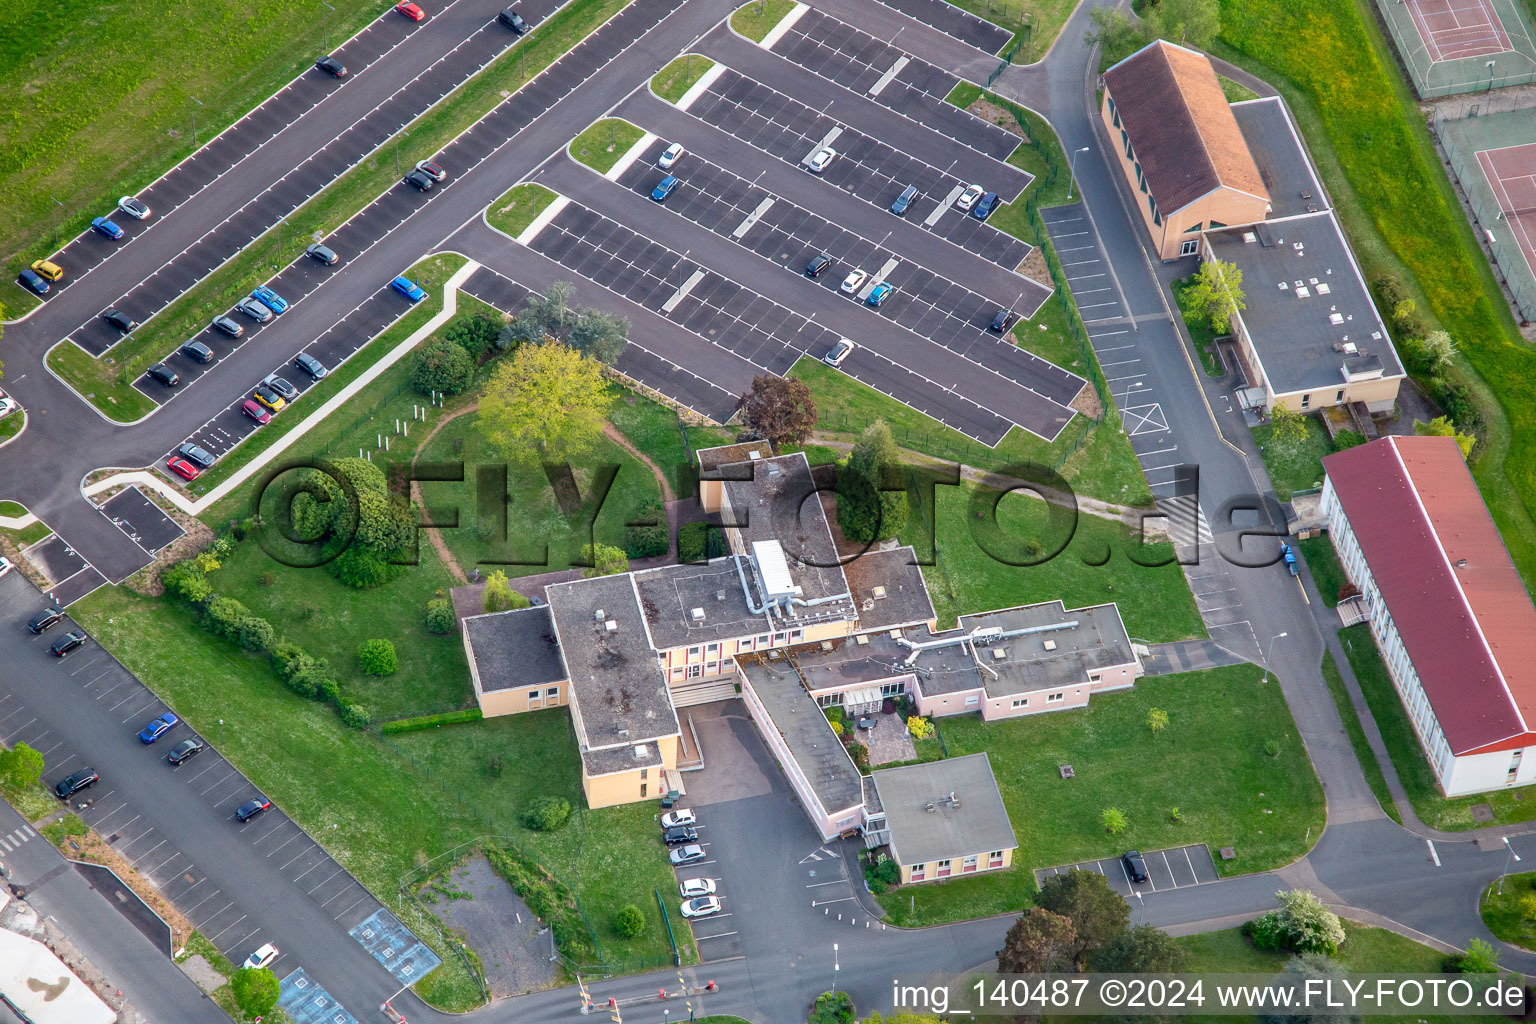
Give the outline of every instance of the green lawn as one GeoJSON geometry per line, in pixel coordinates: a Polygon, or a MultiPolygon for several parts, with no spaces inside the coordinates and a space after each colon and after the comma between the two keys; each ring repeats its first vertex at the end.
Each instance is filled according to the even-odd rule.
{"type": "Polygon", "coordinates": [[[18,410],[0,420],[0,444],[21,432],[26,422],[26,415],[25,410],[18,410]]]}
{"type": "Polygon", "coordinates": [[[1322,457],[1331,453],[1333,449],[1325,428],[1317,416],[1308,415],[1301,418],[1307,432],[1305,439],[1280,443],[1273,442],[1273,427],[1267,423],[1252,428],[1252,436],[1259,447],[1263,461],[1278,498],[1282,501],[1288,501],[1294,492],[1319,489],[1323,482],[1322,457]]]}
{"type": "MultiPolygon", "coordinates": [[[[422,283],[428,295],[379,336],[295,400],[289,408],[218,461],[216,465],[186,487],[192,494],[205,495],[300,424],[303,420],[439,312],[442,307],[442,284],[466,263],[464,258],[453,253],[425,258],[407,271],[407,275],[422,283]]],[[[353,414],[387,395],[392,399],[389,421],[393,429],[393,416],[408,416],[411,404],[425,401],[408,386],[411,361],[408,355],[344,405],[345,414],[353,414]]],[[[297,458],[299,453],[325,450],[332,454],[355,454],[352,450],[320,449],[315,444],[339,418],[334,416],[306,434],[304,439],[286,451],[284,458],[297,458]]],[[[239,492],[225,498],[205,516],[210,522],[222,521],[238,510],[243,513],[250,497],[239,492]]],[[[461,313],[488,306],[461,292],[456,307],[461,313]]],[[[381,419],[374,423],[376,434],[387,420],[381,419]]],[[[364,444],[360,437],[355,447],[364,444]]]]}
{"type": "Polygon", "coordinates": [[[41,783],[30,787],[14,787],[6,783],[0,783],[0,797],[10,804],[27,822],[34,822],[59,809],[59,803],[41,783]]]}
{"type": "Polygon", "coordinates": [[[1429,827],[1447,830],[1463,830],[1491,824],[1508,824],[1536,819],[1536,800],[1522,798],[1530,795],[1526,787],[1452,799],[1445,798],[1441,793],[1366,623],[1343,629],[1340,635],[1350,662],[1401,782],[1419,818],[1429,827]],[[1493,822],[1481,823],[1472,821],[1471,806],[1485,803],[1490,805],[1494,814],[1493,822]]]}
{"type": "Polygon", "coordinates": [[[1020,844],[1010,871],[947,882],[899,887],[881,900],[890,920],[901,925],[928,924],[1020,910],[1035,890],[1032,869],[1114,855],[1127,848],[1153,850],[1194,843],[1236,847],[1237,860],[1217,863],[1228,874],[1275,869],[1299,857],[1321,832],[1325,817],[1322,792],[1277,684],[1258,685],[1249,666],[1235,666],[1200,672],[1140,679],[1133,690],[1095,695],[1088,707],[989,724],[974,716],[942,719],[941,727],[950,756],[987,752],[1020,844]],[[1120,807],[1130,822],[1124,834],[1107,836],[1098,818],[1107,807],[1120,807]],[[1153,707],[1167,711],[1170,724],[1155,737],[1145,724],[1153,707]],[[1062,781],[1057,768],[1065,762],[1074,765],[1076,778],[1062,781]],[[1263,748],[1272,740],[1279,746],[1273,758],[1263,748]]]}
{"type": "Polygon", "coordinates": [[[606,173],[645,134],[643,130],[629,122],[618,118],[606,118],[594,123],[573,139],[568,148],[571,157],[601,173],[606,173]]]}
{"type": "Polygon", "coordinates": [[[1523,899],[1536,895],[1536,871],[1509,875],[1487,887],[1480,898],[1480,909],[1484,922],[1495,936],[1503,941],[1524,949],[1536,949],[1536,918],[1527,916],[1521,905],[1523,899]]]}
{"type": "MultiPolygon", "coordinates": [[[[136,192],[192,150],[192,114],[202,144],[310,65],[323,51],[327,34],[333,47],[391,6],[387,1],[341,6],[332,14],[319,5],[290,0],[264,4],[170,0],[146,18],[144,8],[100,4],[89,0],[62,0],[44,7],[28,4],[8,7],[0,16],[0,91],[12,98],[0,120],[5,156],[0,161],[0,258],[8,281],[29,261],[55,253],[55,229],[64,243],[88,226],[91,217],[108,212],[122,194],[136,192]],[[321,14],[330,19],[322,32],[321,14]]],[[[19,289],[6,301],[12,315],[25,312],[19,289]]]]}
{"type": "Polygon", "coordinates": [[[514,238],[518,237],[557,196],[553,191],[537,183],[526,182],[514,186],[487,208],[487,220],[492,226],[514,238]]]}
{"type": "Polygon", "coordinates": [[[1258,94],[1244,85],[1224,76],[1218,76],[1223,93],[1229,104],[1241,102],[1258,98],[1258,94]]]}
{"type": "Polygon", "coordinates": [[[1368,785],[1385,813],[1400,825],[1402,822],[1381,767],[1367,741],[1362,724],[1351,701],[1338,667],[1330,651],[1324,650],[1321,670],[1368,785]]]}
{"type": "Polygon", "coordinates": [[[1221,379],[1226,373],[1215,344],[1216,335],[1205,318],[1192,316],[1188,310],[1186,294],[1196,278],[1192,275],[1174,282],[1173,291],[1175,300],[1188,331],[1200,356],[1203,367],[1208,376],[1221,379]]]}
{"type": "MultiPolygon", "coordinates": [[[[264,663],[207,634],[171,603],[109,586],[71,609],[83,626],[203,734],[215,738],[222,751],[383,900],[390,903],[400,877],[428,858],[483,834],[504,834],[529,847],[587,903],[602,948],[616,959],[658,959],[668,950],[652,890],[662,888],[677,921],[670,871],[661,857],[633,857],[634,846],[654,841],[649,804],[585,813],[553,837],[531,837],[516,818],[520,800],[480,799],[485,789],[525,795],[537,788],[579,798],[579,770],[565,712],[517,716],[392,737],[389,745],[376,735],[344,729],[332,709],[291,695],[264,663]],[[606,931],[610,903],[620,894],[646,911],[649,926],[645,937],[620,948],[606,931]],[[493,780],[484,770],[493,751],[505,757],[504,774],[493,780]],[[327,765],[324,772],[315,772],[318,757],[327,765]]],[[[474,1004],[477,989],[428,923],[415,920],[408,904],[401,914],[423,940],[436,945],[446,964],[423,983],[436,1006],[462,1010],[474,1004]]],[[[384,586],[378,601],[411,577],[384,586]]]]}
{"type": "Polygon", "coordinates": [[[117,422],[127,422],[152,410],[148,402],[130,386],[143,370],[202,328],[209,317],[226,311],[244,294],[294,260],[313,239],[323,237],[397,183],[398,171],[435,154],[504,100],[504,93],[513,91],[559,57],[627,4],[628,0],[573,0],[449,97],[405,127],[410,136],[399,135],[317,194],[283,223],[274,226],[209,277],[192,288],[98,361],[71,344],[59,345],[49,357],[49,366],[82,394],[95,394],[94,404],[117,422]]]}
{"type": "Polygon", "coordinates": [[[1348,583],[1348,579],[1326,533],[1314,537],[1293,541],[1303,557],[1316,585],[1323,603],[1330,608],[1336,607],[1338,594],[1341,588],[1348,583]]]}
{"type": "Polygon", "coordinates": [[[1536,496],[1536,408],[1528,399],[1536,389],[1536,353],[1523,343],[1431,143],[1422,113],[1400,73],[1369,0],[1353,0],[1325,5],[1263,4],[1224,0],[1221,39],[1211,49],[1271,82],[1282,92],[1296,116],[1367,278],[1398,272],[1432,327],[1444,327],[1460,346],[1462,370],[1476,370],[1469,382],[1483,407],[1486,448],[1473,472],[1516,564],[1530,582],[1536,572],[1536,526],[1529,509],[1536,496]]]}
{"type": "MultiPolygon", "coordinates": [[[[1149,546],[1138,556],[1147,563],[1168,559],[1167,564],[1150,566],[1134,563],[1129,556],[1137,548],[1120,524],[1085,514],[1076,516],[1075,529],[1069,511],[1015,491],[997,503],[997,530],[984,529],[971,502],[980,485],[935,488],[937,505],[938,564],[923,569],[940,625],[952,623],[959,614],[1060,598],[1070,608],[1117,602],[1130,637],[1146,642],[1161,642],[1206,635],[1183,574],[1166,545],[1149,546]],[[1036,565],[1006,564],[1004,558],[1014,561],[1045,560],[1036,565]],[[1036,554],[1024,548],[1032,539],[1041,546],[1036,554]]],[[[920,552],[930,551],[926,511],[913,517],[903,535],[920,552]]],[[[989,509],[995,495],[985,500],[989,509]]]]}
{"type": "Polygon", "coordinates": [[[772,28],[780,22],[795,6],[795,0],[760,0],[760,2],[749,3],[739,8],[731,15],[730,24],[735,31],[755,42],[761,42],[772,28]]]}
{"type": "Polygon", "coordinates": [[[650,88],[659,97],[672,103],[678,102],[688,90],[707,72],[714,66],[714,60],[695,54],[685,54],[676,58],[651,79],[650,88]]]}

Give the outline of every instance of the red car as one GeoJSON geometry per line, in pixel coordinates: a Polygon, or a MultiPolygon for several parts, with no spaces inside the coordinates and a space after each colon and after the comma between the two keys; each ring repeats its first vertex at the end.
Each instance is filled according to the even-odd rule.
{"type": "Polygon", "coordinates": [[[265,425],[271,421],[271,413],[256,401],[248,398],[241,404],[241,412],[260,425],[265,425]]]}
{"type": "Polygon", "coordinates": [[[195,466],[186,460],[173,456],[167,461],[168,468],[186,480],[190,481],[195,479],[199,476],[201,471],[195,466]]]}
{"type": "Polygon", "coordinates": [[[395,10],[414,21],[418,22],[423,20],[425,16],[424,10],[415,3],[406,0],[397,4],[395,10]]]}

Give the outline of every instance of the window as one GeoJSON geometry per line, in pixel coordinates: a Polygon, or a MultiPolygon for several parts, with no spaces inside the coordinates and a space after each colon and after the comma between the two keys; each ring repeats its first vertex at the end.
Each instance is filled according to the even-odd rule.
{"type": "Polygon", "coordinates": [[[648,790],[648,783],[642,782],[640,786],[640,795],[641,799],[646,798],[648,790]]]}
{"type": "Polygon", "coordinates": [[[705,667],[705,674],[710,675],[715,675],[720,673],[720,662],[717,660],[710,660],[705,667]]]}
{"type": "Polygon", "coordinates": [[[1011,707],[1015,709],[1025,707],[1027,707],[1029,703],[1029,697],[1024,697],[1022,698],[1015,698],[1011,703],[1011,707]]]}
{"type": "Polygon", "coordinates": [[[756,637],[747,637],[738,641],[737,646],[738,652],[753,651],[755,644],[756,637]]]}
{"type": "Polygon", "coordinates": [[[973,872],[977,870],[978,866],[978,855],[969,855],[964,858],[962,864],[962,873],[973,872]]]}
{"type": "Polygon", "coordinates": [[[680,666],[671,668],[671,680],[681,680],[683,677],[684,669],[680,666]]]}
{"type": "Polygon", "coordinates": [[[903,694],[905,691],[905,683],[901,681],[889,682],[882,684],[881,691],[883,697],[896,696],[903,694]]]}
{"type": "Polygon", "coordinates": [[[910,865],[910,880],[914,882],[924,881],[926,875],[926,864],[910,865]]]}
{"type": "Polygon", "coordinates": [[[1052,703],[1064,701],[1064,692],[1059,692],[1046,695],[1046,703],[1052,703]]]}
{"type": "Polygon", "coordinates": [[[1002,868],[1004,855],[1003,851],[993,851],[988,856],[988,869],[1002,868]]]}
{"type": "Polygon", "coordinates": [[[771,643],[772,645],[777,646],[785,644],[788,634],[784,632],[777,632],[772,634],[771,643]]]}
{"type": "Polygon", "coordinates": [[[1197,255],[1199,250],[1199,241],[1192,239],[1181,242],[1180,257],[1197,255]]]}
{"type": "Polygon", "coordinates": [[[1335,398],[1335,405],[1344,402],[1345,393],[1345,389],[1338,389],[1335,398]]]}
{"type": "Polygon", "coordinates": [[[1304,410],[1308,409],[1310,406],[1310,393],[1303,395],[1300,402],[1300,408],[1304,410]]]}
{"type": "Polygon", "coordinates": [[[841,693],[833,693],[831,694],[824,694],[817,697],[818,704],[822,707],[841,706],[841,693]]]}
{"type": "Polygon", "coordinates": [[[974,706],[978,704],[980,699],[980,695],[968,695],[965,700],[965,706],[968,707],[974,706]]]}
{"type": "Polygon", "coordinates": [[[545,697],[546,701],[558,702],[560,695],[560,690],[558,686],[546,688],[545,697]]]}
{"type": "Polygon", "coordinates": [[[527,700],[530,707],[537,706],[541,703],[541,689],[534,688],[528,691],[527,700]]]}
{"type": "Polygon", "coordinates": [[[711,643],[706,646],[706,652],[712,654],[718,651],[720,645],[717,643],[711,643]]]}
{"type": "Polygon", "coordinates": [[[1523,749],[1518,749],[1513,752],[1511,761],[1507,772],[1506,783],[1510,784],[1515,783],[1523,753],[1523,749]]]}
{"type": "Polygon", "coordinates": [[[1201,222],[1197,222],[1184,231],[1185,234],[1199,232],[1203,226],[1201,222]]]}
{"type": "Polygon", "coordinates": [[[1210,229],[1213,230],[1227,226],[1224,222],[1220,222],[1213,219],[1209,224],[1210,229]]]}
{"type": "Polygon", "coordinates": [[[937,862],[936,869],[936,877],[940,878],[949,876],[951,873],[951,867],[952,861],[949,859],[944,859],[937,862]]]}
{"type": "Polygon", "coordinates": [[[1122,142],[1125,154],[1128,160],[1132,158],[1132,151],[1127,132],[1122,127],[1121,134],[1122,142]]]}

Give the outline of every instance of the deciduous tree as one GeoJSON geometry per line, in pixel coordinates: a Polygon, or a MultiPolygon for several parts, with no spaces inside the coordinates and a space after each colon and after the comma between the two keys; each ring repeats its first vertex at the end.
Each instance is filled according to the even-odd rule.
{"type": "Polygon", "coordinates": [[[1459,432],[1447,416],[1439,416],[1428,422],[1415,420],[1414,425],[1415,434],[1423,436],[1446,436],[1454,439],[1464,458],[1468,458],[1476,443],[1476,438],[1473,434],[1459,432]]]}
{"type": "Polygon", "coordinates": [[[1125,900],[1111,888],[1103,874],[1074,870],[1052,876],[1045,881],[1035,898],[1036,905],[1070,919],[1076,937],[1072,955],[1073,962],[1080,968],[1091,950],[1105,947],[1127,928],[1130,910],[1125,900]]]}
{"type": "Polygon", "coordinates": [[[1099,44],[1101,50],[1100,68],[1115,63],[1139,49],[1151,40],[1151,34],[1143,22],[1133,20],[1117,7],[1094,7],[1089,11],[1091,26],[1085,34],[1085,42],[1089,45],[1099,44]]]}
{"type": "Polygon", "coordinates": [[[1161,732],[1169,723],[1169,715],[1165,710],[1158,708],[1151,708],[1148,713],[1147,724],[1150,731],[1155,735],[1161,732]]]}
{"type": "Polygon", "coordinates": [[[817,410],[808,385],[796,378],[785,378],[772,375],[759,375],[754,377],[751,389],[742,399],[745,422],[776,445],[801,443],[813,432],[817,419],[817,410]]]}
{"type": "Polygon", "coordinates": [[[1039,906],[1030,909],[1009,928],[1003,947],[997,953],[999,971],[1003,973],[1038,973],[1074,970],[1081,941],[1070,918],[1039,906]]]}
{"type": "Polygon", "coordinates": [[[1090,970],[1096,972],[1119,973],[1172,973],[1185,970],[1189,962],[1189,953],[1166,933],[1149,924],[1142,924],[1121,932],[1100,948],[1090,951],[1087,962],[1090,970]]]}
{"type": "Polygon", "coordinates": [[[611,400],[599,363],[558,341],[522,345],[510,359],[495,368],[479,406],[478,425],[491,445],[507,457],[524,463],[568,461],[588,454],[597,445],[611,400]]]}
{"type": "Polygon", "coordinates": [[[1247,307],[1242,287],[1242,272],[1235,264],[1217,259],[1209,259],[1202,263],[1193,283],[1185,293],[1185,301],[1192,315],[1206,320],[1214,332],[1222,334],[1230,330],[1232,316],[1247,307]]]}
{"type": "Polygon", "coordinates": [[[410,379],[413,389],[422,394],[442,393],[449,395],[460,394],[469,387],[474,375],[472,357],[463,346],[445,337],[430,338],[416,353],[410,379]]]}
{"type": "Polygon", "coordinates": [[[279,995],[279,983],[272,971],[267,968],[256,969],[242,968],[235,973],[231,979],[232,993],[238,1006],[250,1017],[260,1016],[271,1012],[276,1005],[279,995]]]}
{"type": "Polygon", "coordinates": [[[585,579],[618,574],[628,571],[629,565],[627,557],[622,549],[598,543],[583,546],[582,556],[587,565],[582,572],[585,579]]]}
{"type": "Polygon", "coordinates": [[[903,474],[898,452],[889,428],[883,420],[878,419],[864,429],[847,459],[839,468],[837,480],[837,520],[846,538],[855,543],[868,543],[896,536],[905,525],[908,513],[907,496],[904,490],[881,490],[903,485],[903,474]]]}
{"type": "Polygon", "coordinates": [[[1271,412],[1270,420],[1271,430],[1271,443],[1286,446],[1292,446],[1303,442],[1307,437],[1309,428],[1303,414],[1282,405],[1277,405],[1271,412]]]}
{"type": "Polygon", "coordinates": [[[0,751],[0,781],[10,788],[18,790],[31,788],[37,784],[45,767],[43,755],[24,742],[19,742],[8,751],[0,751]]]}

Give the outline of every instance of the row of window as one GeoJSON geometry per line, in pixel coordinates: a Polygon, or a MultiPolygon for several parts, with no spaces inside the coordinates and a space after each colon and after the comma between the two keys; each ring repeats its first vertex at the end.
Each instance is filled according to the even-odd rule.
{"type": "MultiPolygon", "coordinates": [[[[1311,406],[1312,393],[1306,393],[1301,397],[1300,408],[1307,411],[1311,406]]],[[[1343,403],[1345,396],[1345,389],[1337,389],[1333,403],[1335,405],[1343,403]]]]}
{"type": "Polygon", "coordinates": [[[558,705],[560,698],[560,687],[552,686],[546,689],[530,688],[527,692],[527,701],[529,709],[539,708],[558,705]]]}
{"type": "MultiPolygon", "coordinates": [[[[736,641],[736,653],[796,644],[804,640],[804,630],[798,628],[790,630],[742,638],[736,641]]],[[[707,644],[690,646],[686,650],[686,659],[690,662],[705,660],[718,660],[722,650],[722,644],[718,642],[711,642],[707,644]]]]}
{"type": "MultiPolygon", "coordinates": [[[[935,863],[934,878],[943,878],[951,876],[954,872],[952,859],[944,859],[935,863]]],[[[961,875],[979,870],[980,854],[963,857],[960,868],[961,875]]],[[[910,865],[910,877],[913,882],[924,881],[927,877],[927,864],[910,865]]],[[[994,869],[1002,867],[1004,858],[1004,851],[995,851],[987,855],[987,869],[994,869]]]]}
{"type": "MultiPolygon", "coordinates": [[[[1050,704],[1064,701],[1065,695],[1063,690],[1062,692],[1049,693],[1045,695],[1045,703],[1050,704]]],[[[1016,709],[1030,706],[1030,697],[1026,696],[1012,699],[1011,707],[1016,709]]]]}

